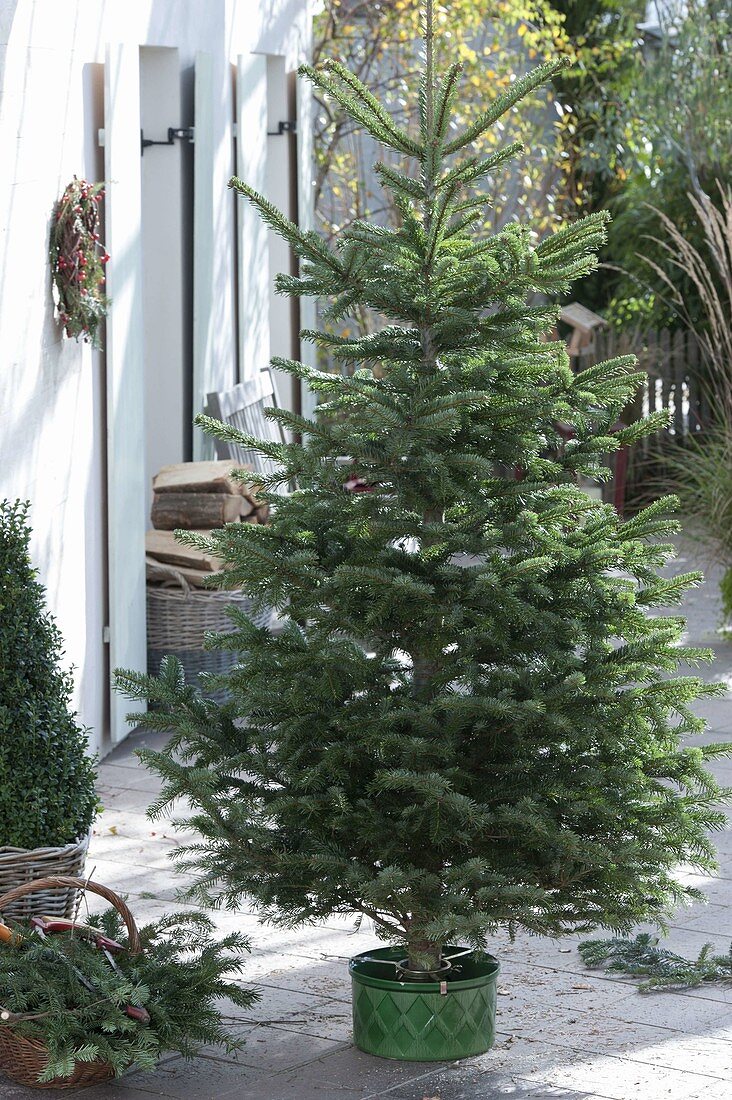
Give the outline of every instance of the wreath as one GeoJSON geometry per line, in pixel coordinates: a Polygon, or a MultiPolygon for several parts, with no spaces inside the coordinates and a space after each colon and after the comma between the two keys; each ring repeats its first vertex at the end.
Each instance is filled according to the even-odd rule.
{"type": "Polygon", "coordinates": [[[104,193],[104,185],[100,183],[92,184],[74,177],[56,206],[52,225],[50,245],[50,261],[57,314],[67,336],[86,341],[95,347],[99,347],[99,326],[106,314],[110,303],[104,292],[105,281],[105,266],[110,258],[100,241],[99,205],[104,193]]]}

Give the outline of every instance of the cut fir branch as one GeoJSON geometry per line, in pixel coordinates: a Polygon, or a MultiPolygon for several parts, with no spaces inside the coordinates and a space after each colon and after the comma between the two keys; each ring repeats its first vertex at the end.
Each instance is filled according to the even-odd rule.
{"type": "Polygon", "coordinates": [[[122,921],[116,908],[89,918],[89,923],[123,948],[116,955],[117,969],[111,967],[101,950],[78,932],[57,934],[41,940],[24,925],[12,924],[16,940],[0,949],[0,985],[4,1027],[47,1048],[48,1060],[38,1084],[73,1075],[77,1063],[97,1060],[109,1063],[116,1077],[134,1065],[142,1069],[154,1069],[161,1055],[174,1050],[189,1059],[205,1044],[218,1044],[231,1051],[241,1045],[224,1027],[217,1003],[224,996],[243,1008],[250,1007],[258,995],[231,979],[242,967],[248,941],[235,932],[216,942],[211,920],[201,912],[171,913],[140,929],[142,953],[134,956],[128,952],[122,921]],[[126,1010],[127,1005],[145,1009],[147,1023],[133,1019],[126,1010]]]}
{"type": "Polygon", "coordinates": [[[640,933],[634,939],[624,938],[585,941],[578,946],[584,964],[593,969],[604,969],[612,973],[624,973],[643,980],[638,987],[640,992],[696,988],[706,983],[732,983],[732,943],[728,953],[723,955],[715,954],[712,943],[704,944],[695,960],[687,958],[661,945],[659,937],[651,933],[640,933]]]}
{"type": "Polygon", "coordinates": [[[319,235],[311,231],[303,231],[276,207],[254,189],[236,177],[232,177],[228,186],[248,198],[259,212],[262,218],[274,231],[287,240],[297,255],[327,268],[335,274],[342,274],[342,267],[337,258],[319,235]]]}
{"type": "Polygon", "coordinates": [[[542,64],[525,76],[516,80],[506,92],[501,95],[463,133],[444,146],[444,154],[449,155],[471,145],[497,122],[514,106],[529,95],[535,88],[545,84],[554,76],[570,66],[571,62],[568,57],[562,57],[542,64]]]}
{"type": "MultiPolygon", "coordinates": [[[[678,863],[714,864],[706,830],[720,823],[709,801],[718,795],[704,767],[717,748],[685,756],[680,737],[700,731],[690,708],[708,689],[699,679],[675,676],[680,661],[710,656],[680,648],[682,621],[656,613],[669,598],[680,599],[689,577],[667,587],[657,576],[671,549],[659,542],[673,527],[667,502],[653,505],[628,522],[579,490],[576,476],[603,476],[602,457],[621,442],[609,431],[638,380],[626,358],[572,376],[565,347],[550,338],[556,310],[531,303],[538,290],[554,301],[573,279],[592,270],[605,233],[605,215],[592,216],[538,243],[526,225],[486,234],[474,184],[492,170],[477,148],[447,143],[445,118],[458,70],[437,81],[429,38],[413,123],[394,138],[372,97],[338,68],[318,69],[316,79],[333,83],[342,104],[405,161],[380,172],[398,202],[399,225],[388,227],[356,221],[331,248],[293,226],[261,198],[233,182],[301,257],[301,273],[278,280],[281,291],[322,294],[336,316],[369,306],[381,319],[369,337],[305,332],[355,369],[347,378],[331,378],[284,359],[279,369],[311,380],[325,395],[312,424],[282,413],[303,443],[261,447],[296,490],[278,498],[269,526],[231,525],[210,539],[225,564],[227,581],[283,610],[283,630],[273,637],[232,614],[231,633],[209,643],[238,653],[237,667],[217,684],[230,692],[227,704],[197,703],[172,662],[158,681],[121,675],[119,687],[156,700],[155,722],[174,731],[173,748],[145,757],[166,779],[166,799],[189,798],[203,839],[181,857],[199,876],[199,893],[233,906],[254,897],[265,915],[287,927],[351,910],[374,918],[378,935],[403,941],[414,966],[434,966],[446,942],[485,948],[487,935],[505,926],[552,934],[604,925],[622,933],[693,894],[675,878],[678,863]]],[[[506,111],[553,69],[553,63],[506,92],[506,111]]],[[[479,125],[500,119],[489,105],[479,125]]]]}

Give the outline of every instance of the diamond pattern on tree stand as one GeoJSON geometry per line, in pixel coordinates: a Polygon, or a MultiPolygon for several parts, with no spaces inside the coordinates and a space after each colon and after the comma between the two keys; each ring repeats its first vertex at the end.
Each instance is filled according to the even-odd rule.
{"type": "Polygon", "coordinates": [[[440,1058],[449,1057],[444,1053],[446,1046],[455,1049],[454,1057],[463,1057],[483,1052],[492,1044],[495,1010],[495,985],[458,990],[449,990],[447,994],[425,993],[412,989],[389,992],[369,986],[353,985],[354,1034],[357,1045],[378,1056],[417,1060],[433,1060],[438,1046],[440,1058]]]}

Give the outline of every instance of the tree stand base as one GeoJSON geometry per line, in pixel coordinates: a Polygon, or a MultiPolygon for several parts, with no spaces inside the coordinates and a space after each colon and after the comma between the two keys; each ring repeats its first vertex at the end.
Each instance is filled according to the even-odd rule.
{"type": "MultiPolygon", "coordinates": [[[[352,980],[354,1043],[360,1050],[381,1057],[403,1060],[426,1061],[451,1061],[483,1053],[492,1047],[495,1034],[496,984],[500,966],[494,957],[477,952],[464,957],[451,968],[444,980],[401,980],[395,967],[404,957],[404,947],[378,949],[355,956],[348,965],[352,980]]],[[[445,947],[445,954],[449,955],[461,949],[445,947]]]]}

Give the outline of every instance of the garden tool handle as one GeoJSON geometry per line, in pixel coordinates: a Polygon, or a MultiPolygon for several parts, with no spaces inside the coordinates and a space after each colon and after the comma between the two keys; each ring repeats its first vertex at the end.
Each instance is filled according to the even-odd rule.
{"type": "Polygon", "coordinates": [[[128,934],[128,943],[127,948],[130,954],[136,955],[141,953],[142,949],[139,933],[134,917],[126,904],[120,896],[109,888],[92,880],[85,880],[69,876],[57,875],[34,880],[22,884],[0,895],[0,915],[4,908],[24,896],[40,890],[55,888],[74,889],[97,894],[106,900],[118,910],[126,926],[128,934]]]}
{"type": "Polygon", "coordinates": [[[98,929],[66,918],[59,918],[51,916],[40,916],[44,924],[44,931],[49,933],[78,931],[94,942],[97,947],[111,951],[123,951],[123,946],[116,941],[108,937],[98,929]]]}

